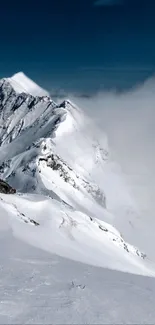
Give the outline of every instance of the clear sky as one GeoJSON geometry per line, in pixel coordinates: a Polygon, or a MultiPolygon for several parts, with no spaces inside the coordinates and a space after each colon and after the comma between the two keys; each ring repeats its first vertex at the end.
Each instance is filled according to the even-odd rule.
{"type": "Polygon", "coordinates": [[[62,88],[70,90],[100,89],[104,86],[126,86],[142,80],[155,72],[155,0],[145,0],[57,0],[19,1],[7,0],[0,3],[0,20],[1,24],[0,43],[0,77],[9,76],[19,71],[23,71],[31,78],[50,90],[53,88],[62,88]]]}

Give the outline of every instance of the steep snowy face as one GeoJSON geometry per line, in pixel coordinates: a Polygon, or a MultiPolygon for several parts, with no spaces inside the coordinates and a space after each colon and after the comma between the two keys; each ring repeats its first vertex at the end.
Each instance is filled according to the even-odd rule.
{"type": "MultiPolygon", "coordinates": [[[[34,127],[35,129],[35,124],[39,121],[41,116],[48,121],[49,118],[48,114],[55,115],[55,109],[56,105],[50,98],[46,97],[35,97],[29,94],[23,93],[17,94],[11,85],[5,78],[0,81],[0,136],[1,140],[0,145],[5,145],[10,143],[21,135],[25,131],[29,128],[34,127]]],[[[38,130],[42,127],[38,123],[38,130]]],[[[31,143],[32,139],[30,135],[29,139],[31,143]]]]}
{"type": "Polygon", "coordinates": [[[9,144],[14,140],[25,130],[29,127],[31,127],[40,116],[42,114],[47,111],[50,106],[51,110],[56,104],[52,100],[45,97],[34,97],[31,95],[23,93],[17,94],[14,90],[11,85],[8,81],[4,79],[4,80],[0,81],[0,129],[1,145],[9,144]]]}

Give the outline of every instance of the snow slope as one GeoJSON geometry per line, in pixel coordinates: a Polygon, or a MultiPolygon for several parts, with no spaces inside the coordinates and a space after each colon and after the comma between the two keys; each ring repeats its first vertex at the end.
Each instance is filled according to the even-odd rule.
{"type": "MultiPolygon", "coordinates": [[[[106,137],[82,111],[71,101],[67,100],[58,105],[48,96],[33,96],[30,92],[26,93],[15,88],[10,79],[1,79],[0,84],[0,177],[5,179],[19,192],[12,196],[0,195],[0,209],[3,220],[8,216],[7,222],[11,228],[15,236],[45,250],[76,261],[103,267],[139,274],[154,276],[154,264],[137,248],[127,243],[123,237],[113,226],[115,216],[109,208],[110,191],[108,189],[115,179],[115,175],[112,171],[109,159],[108,146],[106,137]]],[[[30,89],[33,85],[23,74],[21,78],[14,78],[24,84],[30,89]]],[[[111,202],[120,204],[119,193],[115,194],[111,202]]],[[[124,185],[124,202],[127,195],[124,185]]],[[[118,176],[118,181],[122,180],[118,176]]]]}
{"type": "Polygon", "coordinates": [[[108,224],[95,218],[94,219],[83,213],[67,206],[62,202],[56,200],[36,195],[21,196],[15,195],[10,195],[0,194],[0,205],[4,211],[2,215],[4,224],[4,218],[3,214],[8,216],[7,224],[9,224],[15,236],[45,250],[70,259],[93,265],[115,269],[138,274],[154,276],[155,274],[153,266],[139,250],[126,243],[116,229],[108,224]]]}
{"type": "Polygon", "coordinates": [[[50,254],[35,248],[13,237],[10,230],[0,231],[0,256],[1,260],[0,271],[0,288],[1,292],[0,303],[0,324],[101,324],[154,324],[155,318],[155,310],[154,306],[155,294],[155,279],[99,268],[76,262],[50,254]]]}

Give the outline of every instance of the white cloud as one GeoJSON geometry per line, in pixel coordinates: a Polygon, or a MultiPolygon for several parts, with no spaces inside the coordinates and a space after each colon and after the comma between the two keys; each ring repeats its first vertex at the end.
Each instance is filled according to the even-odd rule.
{"type": "Polygon", "coordinates": [[[113,91],[106,92],[102,92],[90,98],[82,97],[84,98],[70,96],[73,101],[87,112],[97,123],[107,133],[112,154],[120,164],[124,172],[128,175],[132,189],[138,196],[139,204],[149,208],[151,214],[155,213],[155,174],[154,170],[155,162],[155,86],[155,77],[146,81],[143,85],[139,85],[134,89],[121,94],[113,91]],[[135,175],[140,175],[136,176],[136,182],[135,180],[135,175]],[[140,179],[137,181],[137,177],[140,179]]]}

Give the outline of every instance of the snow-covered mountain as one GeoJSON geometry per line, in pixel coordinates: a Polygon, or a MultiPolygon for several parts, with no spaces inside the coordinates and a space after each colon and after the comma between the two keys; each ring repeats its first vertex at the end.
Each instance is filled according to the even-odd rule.
{"type": "Polygon", "coordinates": [[[0,80],[0,178],[4,179],[17,190],[17,194],[11,195],[0,194],[0,203],[1,215],[8,215],[11,228],[17,237],[43,249],[62,256],[89,264],[130,272],[151,275],[155,275],[153,266],[148,260],[146,255],[137,248],[127,243],[123,237],[113,226],[114,217],[107,207],[107,200],[105,188],[108,194],[107,180],[105,175],[107,171],[109,152],[106,136],[93,123],[75,104],[68,100],[64,101],[60,104],[55,103],[49,96],[23,74],[19,73],[11,78],[0,80]]]}
{"type": "Polygon", "coordinates": [[[0,256],[1,260],[0,273],[1,298],[0,305],[0,323],[28,323],[36,324],[40,323],[79,324],[90,323],[95,324],[128,323],[153,324],[155,319],[154,307],[155,287],[155,265],[146,254],[132,244],[139,238],[144,238],[142,233],[143,227],[142,220],[133,213],[134,202],[127,189],[121,172],[116,163],[111,160],[106,136],[83,112],[83,111],[68,99],[59,104],[55,103],[47,93],[22,73],[19,73],[10,78],[0,80],[0,179],[4,180],[17,190],[16,194],[0,194],[0,256]],[[129,245],[124,237],[128,235],[128,229],[126,225],[127,215],[133,223],[129,223],[131,240],[129,245]],[[122,234],[114,226],[118,217],[122,234]],[[139,275],[151,276],[145,278],[139,275]]]}

